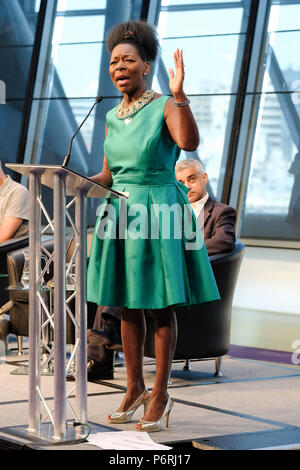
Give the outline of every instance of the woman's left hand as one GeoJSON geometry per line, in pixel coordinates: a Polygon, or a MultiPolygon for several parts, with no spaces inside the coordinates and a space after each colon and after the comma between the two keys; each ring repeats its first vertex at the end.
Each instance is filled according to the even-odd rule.
{"type": "Polygon", "coordinates": [[[169,86],[170,90],[175,98],[185,93],[183,91],[184,72],[183,55],[183,51],[178,49],[177,49],[173,56],[174,58],[175,69],[175,73],[174,75],[174,71],[171,67],[169,70],[169,86]]]}
{"type": "Polygon", "coordinates": [[[183,53],[182,50],[177,49],[174,55],[175,75],[173,69],[169,69],[169,74],[170,78],[169,83],[169,88],[173,95],[174,100],[171,99],[166,102],[164,118],[170,135],[179,148],[188,151],[196,150],[199,144],[199,134],[198,127],[193,115],[186,96],[183,89],[184,73],[183,53]],[[178,106],[181,102],[182,106],[178,106]]]}

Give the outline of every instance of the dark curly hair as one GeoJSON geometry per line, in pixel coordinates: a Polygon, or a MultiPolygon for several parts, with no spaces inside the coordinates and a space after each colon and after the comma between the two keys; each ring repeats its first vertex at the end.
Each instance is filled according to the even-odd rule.
{"type": "Polygon", "coordinates": [[[129,22],[120,23],[109,32],[106,42],[107,49],[111,53],[116,46],[121,43],[129,43],[134,45],[137,49],[140,56],[143,61],[154,61],[157,55],[159,49],[159,45],[156,32],[152,26],[143,21],[127,21],[129,22]]]}

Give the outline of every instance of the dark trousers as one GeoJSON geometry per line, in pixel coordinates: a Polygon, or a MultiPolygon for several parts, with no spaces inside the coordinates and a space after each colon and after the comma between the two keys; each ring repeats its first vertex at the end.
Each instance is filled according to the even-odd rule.
{"type": "MultiPolygon", "coordinates": [[[[88,343],[87,350],[87,354],[88,358],[104,364],[110,365],[113,363],[114,355],[114,351],[106,348],[107,347],[88,343]]],[[[101,330],[104,326],[105,322],[108,318],[108,315],[111,316],[120,321],[121,319],[121,307],[116,307],[98,306],[94,320],[93,329],[97,330],[101,330]]]]}

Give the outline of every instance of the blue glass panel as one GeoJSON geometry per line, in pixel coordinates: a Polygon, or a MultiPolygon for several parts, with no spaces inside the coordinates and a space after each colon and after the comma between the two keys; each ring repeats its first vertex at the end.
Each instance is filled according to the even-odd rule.
{"type": "Polygon", "coordinates": [[[300,154],[296,144],[293,140],[292,129],[283,111],[283,107],[281,101],[283,95],[272,94],[262,95],[260,102],[260,108],[255,135],[248,186],[245,202],[244,215],[242,226],[242,236],[275,239],[281,239],[298,240],[300,233],[300,154]]]}
{"type": "Polygon", "coordinates": [[[174,68],[173,55],[177,47],[183,50],[185,69],[185,89],[189,94],[208,93],[227,93],[236,92],[238,83],[234,79],[234,74],[239,46],[241,47],[244,43],[244,37],[242,37],[242,45],[240,42],[240,36],[239,35],[229,36],[171,39],[163,41],[161,46],[163,62],[167,71],[171,68],[174,68]]]}
{"type": "Polygon", "coordinates": [[[58,3],[57,7],[57,11],[79,10],[83,10],[83,9],[87,10],[94,9],[102,9],[106,8],[106,6],[107,0],[84,0],[84,2],[81,0],[59,0],[58,3]]]}
{"type": "Polygon", "coordinates": [[[54,31],[52,41],[53,45],[64,43],[78,43],[82,42],[86,43],[90,42],[103,41],[103,38],[105,15],[94,15],[92,16],[75,16],[67,17],[61,16],[56,18],[54,31]]]}
{"type": "Polygon", "coordinates": [[[6,104],[0,104],[0,124],[1,128],[0,137],[0,141],[1,157],[7,162],[16,162],[17,154],[23,116],[24,100],[25,98],[32,55],[39,4],[39,1],[35,2],[14,1],[0,0],[0,77],[1,83],[5,85],[6,97],[6,104]]]}

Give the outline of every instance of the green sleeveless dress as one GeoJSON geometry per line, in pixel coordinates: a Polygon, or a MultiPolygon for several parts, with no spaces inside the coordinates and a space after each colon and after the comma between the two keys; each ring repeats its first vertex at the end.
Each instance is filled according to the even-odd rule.
{"type": "Polygon", "coordinates": [[[176,180],[174,169],[181,149],[169,138],[165,128],[164,117],[164,108],[168,97],[162,96],[147,104],[133,116],[128,124],[116,117],[116,107],[108,112],[106,117],[107,135],[103,145],[113,179],[112,190],[129,193],[126,204],[118,199],[105,199],[99,208],[91,249],[87,275],[87,299],[99,305],[120,306],[137,309],[160,309],[172,305],[195,305],[216,300],[220,298],[200,229],[186,194],[188,189],[176,180]]]}

